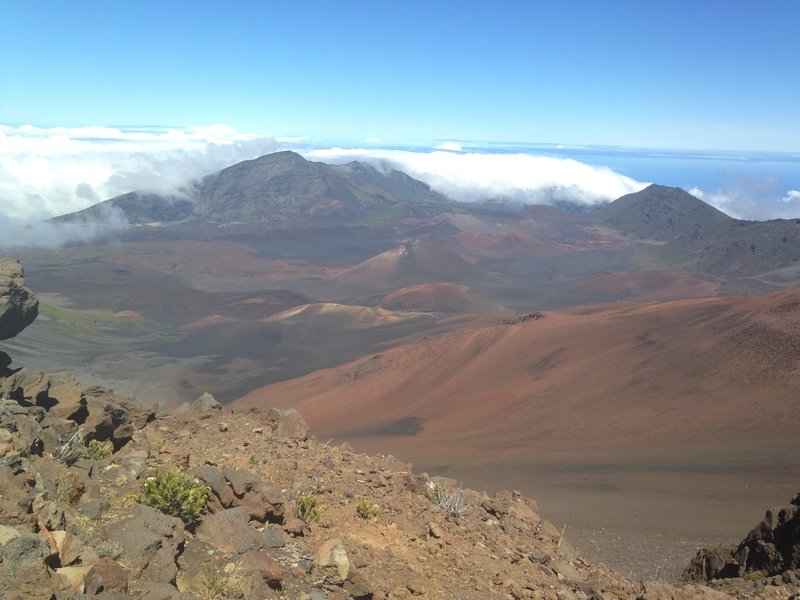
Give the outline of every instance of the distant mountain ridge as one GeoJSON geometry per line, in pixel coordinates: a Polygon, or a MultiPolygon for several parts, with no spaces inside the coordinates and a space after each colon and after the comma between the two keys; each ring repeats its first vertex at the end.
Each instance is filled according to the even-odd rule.
{"type": "Polygon", "coordinates": [[[289,223],[297,219],[308,221],[321,220],[338,222],[367,221],[410,214],[413,203],[448,202],[445,197],[433,191],[425,184],[397,170],[381,171],[368,164],[356,162],[338,165],[308,161],[295,152],[283,151],[238,163],[195,182],[184,197],[132,192],[115,197],[81,211],[58,217],[56,221],[84,221],[103,220],[115,212],[120,212],[132,224],[203,219],[216,222],[262,222],[289,223]]]}
{"type": "MultiPolygon", "coordinates": [[[[293,151],[282,151],[239,163],[197,181],[181,197],[135,192],[124,194],[75,213],[56,218],[54,222],[85,221],[107,221],[121,215],[132,225],[202,222],[217,224],[253,224],[274,230],[304,227],[398,224],[404,219],[417,219],[417,233],[428,243],[457,232],[455,211],[469,220],[482,222],[478,229],[493,230],[492,215],[481,211],[480,205],[455,202],[399,170],[383,170],[359,161],[338,165],[309,161],[293,151]]],[[[571,216],[556,207],[527,207],[516,213],[522,218],[533,216],[543,226],[581,236],[580,228],[591,223],[613,229],[631,239],[660,242],[660,246],[643,247],[643,253],[654,259],[659,268],[680,268],[693,275],[712,278],[768,276],[772,285],[797,285],[798,275],[790,271],[800,260],[800,220],[742,221],[731,217],[681,189],[654,184],[638,192],[624,196],[591,212],[571,216]]],[[[532,238],[505,232],[490,239],[511,241],[548,246],[532,238]]],[[[393,282],[401,286],[416,284],[419,280],[393,282]]],[[[476,229],[461,238],[476,237],[476,229]]],[[[506,250],[512,255],[520,249],[511,247],[506,250]]],[[[452,277],[442,276],[438,281],[450,281],[452,277]]]]}
{"type": "Polygon", "coordinates": [[[743,221],[731,217],[681,189],[652,184],[639,192],[626,195],[599,209],[596,213],[602,223],[627,235],[666,243],[662,250],[656,253],[669,262],[683,267],[692,272],[722,276],[734,274],[749,276],[787,268],[800,261],[800,219],[777,219],[769,221],[743,221]]]}
{"type": "Polygon", "coordinates": [[[663,241],[672,241],[678,239],[700,242],[728,228],[736,220],[685,191],[683,189],[652,184],[643,190],[623,196],[599,209],[597,213],[605,223],[624,233],[632,234],[639,237],[663,241]]]}

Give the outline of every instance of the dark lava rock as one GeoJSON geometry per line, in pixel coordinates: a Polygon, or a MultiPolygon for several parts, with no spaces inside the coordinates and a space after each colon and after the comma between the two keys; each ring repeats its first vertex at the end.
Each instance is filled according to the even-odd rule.
{"type": "Polygon", "coordinates": [[[684,572],[683,578],[690,581],[708,581],[715,579],[742,577],[749,573],[760,572],[767,576],[780,575],[800,568],[800,493],[785,506],[767,511],[765,517],[745,538],[738,546],[726,548],[701,549],[684,572]]]}

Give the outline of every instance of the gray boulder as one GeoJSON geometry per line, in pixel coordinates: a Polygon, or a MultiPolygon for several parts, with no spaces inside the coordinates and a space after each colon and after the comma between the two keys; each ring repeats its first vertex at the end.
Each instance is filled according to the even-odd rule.
{"type": "Polygon", "coordinates": [[[176,416],[184,418],[207,418],[222,411],[222,405],[216,400],[212,394],[208,393],[204,393],[193,401],[191,403],[185,402],[176,408],[172,413],[176,416]]]}
{"type": "Polygon", "coordinates": [[[177,573],[176,557],[185,540],[183,523],[180,519],[166,515],[155,509],[143,505],[135,504],[131,510],[133,515],[116,523],[108,532],[108,538],[120,548],[119,561],[130,569],[133,577],[155,583],[168,583],[174,580],[177,573]]]}
{"type": "Polygon", "coordinates": [[[226,553],[243,554],[251,549],[259,550],[263,545],[263,540],[261,534],[249,525],[250,517],[245,509],[238,507],[215,513],[206,517],[197,532],[197,538],[226,553]]]}
{"type": "Polygon", "coordinates": [[[312,576],[316,579],[322,579],[335,585],[342,585],[348,577],[350,569],[350,561],[344,548],[339,540],[334,539],[324,542],[318,549],[313,560],[312,571],[312,576]]]}
{"type": "Polygon", "coordinates": [[[208,486],[211,490],[213,495],[210,499],[210,504],[214,512],[231,507],[236,499],[233,490],[228,484],[222,472],[216,468],[208,465],[204,465],[194,469],[194,475],[208,486]]]}
{"type": "Polygon", "coordinates": [[[267,416],[267,420],[270,426],[272,435],[276,437],[303,440],[309,439],[309,427],[298,411],[294,409],[280,409],[272,407],[268,409],[267,416]]]}
{"type": "Polygon", "coordinates": [[[47,566],[46,562],[51,556],[50,548],[43,538],[34,534],[26,534],[9,541],[0,551],[0,598],[7,600],[50,600],[60,590],[65,590],[68,586],[67,580],[58,575],[47,566]]]}

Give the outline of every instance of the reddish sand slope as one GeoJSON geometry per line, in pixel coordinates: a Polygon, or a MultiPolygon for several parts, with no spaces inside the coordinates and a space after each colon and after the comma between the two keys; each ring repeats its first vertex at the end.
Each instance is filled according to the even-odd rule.
{"type": "Polygon", "coordinates": [[[679,271],[665,270],[642,270],[644,271],[613,272],[581,281],[567,288],[572,293],[602,301],[617,299],[624,299],[634,301],[660,301],[674,299],[709,296],[713,294],[717,286],[713,283],[689,276],[679,271]]]}
{"type": "Polygon", "coordinates": [[[586,448],[618,448],[648,444],[698,441],[698,435],[729,439],[745,436],[770,436],[800,432],[800,290],[791,290],[761,296],[688,300],[645,306],[629,305],[603,306],[549,313],[542,320],[453,332],[396,349],[371,358],[257,390],[238,401],[255,406],[264,402],[299,408],[319,435],[340,437],[385,436],[398,423],[415,423],[420,432],[406,440],[409,450],[431,445],[439,453],[516,453],[532,447],[540,451],[586,448]]]}
{"type": "Polygon", "coordinates": [[[507,311],[499,305],[472,291],[468,286],[449,283],[432,283],[406,287],[389,294],[382,299],[380,305],[384,308],[397,311],[433,312],[449,314],[466,314],[470,313],[485,314],[499,314],[507,311]]]}
{"type": "Polygon", "coordinates": [[[415,284],[445,281],[464,283],[493,281],[492,276],[448,249],[419,243],[405,243],[341,272],[335,279],[339,281],[357,283],[379,289],[394,289],[415,284]]]}
{"type": "Polygon", "coordinates": [[[185,331],[195,331],[204,329],[233,321],[233,319],[230,319],[218,314],[213,314],[184,325],[181,329],[185,331]]]}
{"type": "Polygon", "coordinates": [[[505,257],[536,254],[556,254],[561,250],[554,245],[541,241],[526,233],[514,232],[488,234],[475,231],[464,231],[453,236],[462,251],[469,255],[499,257],[505,257]]]}
{"type": "Polygon", "coordinates": [[[300,325],[307,329],[336,327],[343,330],[351,330],[366,329],[399,323],[427,316],[419,313],[409,312],[397,312],[380,308],[345,305],[330,303],[313,303],[292,308],[263,319],[263,323],[280,323],[288,325],[300,325]]]}

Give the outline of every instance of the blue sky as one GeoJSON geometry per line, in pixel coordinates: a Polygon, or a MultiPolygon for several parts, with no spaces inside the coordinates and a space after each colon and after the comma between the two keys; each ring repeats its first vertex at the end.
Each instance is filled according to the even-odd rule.
{"type": "Polygon", "coordinates": [[[477,200],[498,194],[531,203],[569,197],[587,203],[610,200],[653,182],[682,187],[736,217],[758,219],[800,216],[800,0],[666,0],[415,1],[139,0],[0,0],[0,219],[34,219],[68,212],[132,189],[172,193],[190,179],[275,150],[296,149],[317,160],[387,160],[459,200],[477,200]]]}
{"type": "Polygon", "coordinates": [[[800,151],[800,46],[797,42],[800,8],[798,0],[745,1],[615,1],[431,2],[304,2],[139,0],[132,2],[1,0],[0,39],[0,123],[48,126],[153,125],[176,127],[224,123],[240,130],[280,136],[309,136],[323,143],[425,144],[448,139],[708,149],[800,151]]]}

